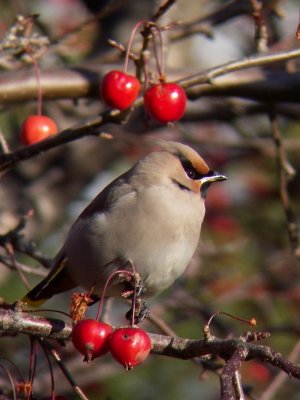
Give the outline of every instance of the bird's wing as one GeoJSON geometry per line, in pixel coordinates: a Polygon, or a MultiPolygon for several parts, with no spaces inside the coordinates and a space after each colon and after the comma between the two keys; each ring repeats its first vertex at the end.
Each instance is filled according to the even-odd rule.
{"type": "Polygon", "coordinates": [[[63,248],[57,255],[54,260],[52,269],[50,271],[47,276],[22,298],[21,301],[29,306],[34,308],[38,307],[53,296],[53,295],[58,294],[73,288],[77,286],[72,280],[70,276],[67,273],[65,266],[67,260],[64,256],[63,248]]]}
{"type": "MultiPolygon", "coordinates": [[[[65,250],[63,246],[53,261],[53,265],[47,276],[21,299],[22,302],[33,308],[38,307],[54,295],[64,292],[77,286],[73,281],[65,267],[68,261],[65,255],[65,250]]],[[[131,173],[127,171],[108,185],[85,209],[78,218],[75,225],[79,218],[83,218],[88,217],[95,212],[99,213],[109,211],[121,197],[126,195],[132,191],[129,181],[131,173]],[[116,185],[116,180],[119,183],[116,185]]]]}

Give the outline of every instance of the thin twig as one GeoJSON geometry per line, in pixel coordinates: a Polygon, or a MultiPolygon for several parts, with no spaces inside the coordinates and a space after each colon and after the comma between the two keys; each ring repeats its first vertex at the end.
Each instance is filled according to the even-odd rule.
{"type": "Polygon", "coordinates": [[[212,81],[216,77],[247,68],[263,66],[275,63],[289,60],[300,57],[300,48],[295,50],[287,51],[271,54],[254,56],[245,58],[240,60],[233,61],[210,69],[202,72],[198,74],[183,78],[179,81],[184,88],[203,83],[208,83],[212,81]]]}
{"type": "Polygon", "coordinates": [[[268,50],[268,36],[267,27],[264,19],[263,10],[263,2],[258,0],[251,0],[251,2],[253,9],[253,14],[255,25],[255,40],[258,53],[266,53],[268,50]]]}
{"type": "Polygon", "coordinates": [[[8,377],[12,390],[13,396],[13,400],[17,400],[16,389],[15,390],[15,385],[12,375],[8,369],[3,365],[0,362],[0,369],[2,369],[8,377]]]}
{"type": "Polygon", "coordinates": [[[176,0],[167,0],[163,5],[159,7],[159,8],[156,12],[151,19],[152,22],[155,22],[165,14],[169,9],[172,6],[176,3],[176,0]]]}
{"type": "MultiPolygon", "coordinates": [[[[261,394],[260,399],[261,400],[269,400],[273,399],[275,395],[289,377],[289,376],[282,371],[280,371],[265,391],[261,394]]],[[[288,360],[291,362],[296,362],[298,358],[299,360],[300,350],[300,341],[298,341],[292,350],[289,356],[288,355],[288,360]]]]}
{"type": "Polygon", "coordinates": [[[92,135],[97,135],[99,128],[108,123],[122,123],[127,115],[127,111],[121,113],[120,111],[112,110],[113,111],[106,112],[99,116],[93,118],[88,121],[82,122],[71,129],[68,129],[56,135],[54,135],[42,141],[26,147],[23,147],[13,153],[4,154],[0,155],[0,172],[4,172],[8,170],[13,166],[17,164],[21,161],[23,161],[33,157],[43,152],[78,139],[85,136],[92,135]]]}
{"type": "Polygon", "coordinates": [[[41,339],[38,339],[38,343],[39,343],[41,347],[44,352],[47,362],[49,369],[50,375],[51,389],[52,397],[54,397],[55,393],[55,382],[53,370],[47,347],[44,345],[44,341],[41,337],[41,339]]]}
{"type": "Polygon", "coordinates": [[[57,351],[49,342],[44,340],[45,347],[47,347],[50,353],[54,359],[64,375],[67,380],[70,384],[74,391],[78,396],[81,400],[89,400],[88,398],[79,386],[78,386],[73,377],[69,371],[66,367],[57,351]]]}
{"type": "Polygon", "coordinates": [[[235,396],[237,388],[233,383],[234,377],[236,376],[236,372],[240,369],[242,363],[248,355],[248,349],[243,345],[239,345],[228,361],[223,370],[222,374],[220,378],[221,384],[221,396],[222,400],[233,400],[239,398],[235,396]]]}
{"type": "Polygon", "coordinates": [[[1,152],[4,153],[9,153],[10,151],[10,149],[7,141],[1,129],[0,130],[0,144],[1,152]]]}
{"type": "Polygon", "coordinates": [[[240,371],[236,371],[234,374],[233,379],[233,385],[234,391],[236,395],[236,399],[239,400],[245,400],[245,396],[242,383],[240,371]]]}
{"type": "Polygon", "coordinates": [[[18,262],[15,258],[12,262],[11,257],[5,256],[0,255],[0,264],[1,264],[12,270],[16,270],[28,274],[40,277],[45,277],[47,274],[47,270],[41,267],[35,268],[37,267],[31,267],[27,265],[18,262]]]}
{"type": "Polygon", "coordinates": [[[300,256],[298,229],[297,220],[291,205],[289,193],[288,188],[290,180],[295,177],[295,172],[288,160],[284,144],[282,139],[277,116],[273,109],[270,113],[270,119],[272,130],[273,139],[276,147],[276,156],[278,165],[279,175],[279,192],[282,206],[286,216],[288,233],[291,246],[293,251],[296,256],[300,256]]]}
{"type": "Polygon", "coordinates": [[[44,256],[41,252],[37,250],[35,243],[31,240],[27,240],[24,236],[23,231],[26,227],[29,218],[33,216],[33,209],[24,214],[20,219],[16,226],[12,229],[0,235],[0,246],[4,248],[9,257],[1,256],[0,254],[0,262],[1,262],[12,268],[15,268],[18,272],[22,274],[23,270],[20,265],[15,258],[14,254],[16,251],[20,253],[25,254],[36,260],[44,266],[49,267],[51,261],[44,256]]]}
{"type": "Polygon", "coordinates": [[[167,325],[165,321],[152,313],[146,318],[148,319],[151,323],[159,329],[161,333],[171,336],[177,336],[176,332],[171,328],[167,325]]]}
{"type": "Polygon", "coordinates": [[[19,276],[21,281],[27,290],[29,290],[31,286],[26,277],[22,269],[18,267],[20,266],[19,265],[16,260],[14,253],[14,249],[11,243],[7,243],[4,247],[11,261],[11,263],[16,270],[19,276]]]}

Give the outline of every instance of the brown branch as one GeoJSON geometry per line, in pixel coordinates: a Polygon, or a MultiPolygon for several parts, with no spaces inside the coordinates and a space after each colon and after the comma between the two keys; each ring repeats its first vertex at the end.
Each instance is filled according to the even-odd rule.
{"type": "Polygon", "coordinates": [[[73,28],[70,28],[66,31],[65,31],[51,40],[55,43],[60,43],[64,40],[68,40],[71,35],[76,34],[82,30],[85,27],[90,24],[92,24],[96,21],[100,21],[105,18],[109,16],[119,10],[129,2],[129,0],[117,0],[119,1],[110,2],[92,17],[79,24],[79,25],[73,28]]]}
{"type": "MultiPolygon", "coordinates": [[[[253,116],[268,113],[270,108],[269,104],[262,104],[250,102],[246,100],[236,99],[235,100],[229,99],[218,99],[217,101],[209,99],[203,99],[200,106],[199,102],[196,107],[193,104],[187,107],[185,114],[183,117],[182,121],[196,122],[207,121],[214,121],[212,122],[225,121],[230,122],[235,121],[246,116],[253,116]]],[[[296,104],[288,104],[276,104],[277,112],[279,116],[283,116],[292,120],[299,120],[300,116],[300,105],[296,104]]]]}
{"type": "Polygon", "coordinates": [[[19,333],[23,333],[39,337],[51,338],[59,340],[68,340],[72,331],[72,325],[61,320],[55,319],[50,319],[28,313],[23,312],[18,303],[15,310],[10,309],[8,310],[0,309],[0,331],[9,335],[19,333]]]}
{"type": "Polygon", "coordinates": [[[10,149],[4,134],[3,133],[1,129],[0,130],[0,154],[3,153],[7,153],[11,150],[10,149]]]}
{"type": "Polygon", "coordinates": [[[41,267],[31,267],[27,265],[21,263],[16,260],[12,261],[11,257],[5,256],[0,254],[0,264],[1,264],[12,270],[17,270],[30,275],[41,277],[45,277],[47,273],[47,270],[41,267]]]}
{"type": "Polygon", "coordinates": [[[73,377],[63,362],[61,357],[55,348],[51,343],[43,339],[43,343],[54,359],[60,369],[67,380],[70,384],[74,391],[78,396],[81,400],[89,400],[80,387],[78,386],[73,377]]]}
{"type": "Polygon", "coordinates": [[[29,256],[40,263],[47,268],[51,267],[50,266],[51,260],[45,257],[41,252],[37,250],[35,243],[31,240],[25,239],[23,232],[29,219],[33,214],[32,210],[20,218],[20,220],[16,226],[12,229],[7,232],[0,235],[0,247],[3,247],[6,251],[6,253],[11,257],[0,256],[0,262],[6,264],[10,267],[16,269],[22,273],[25,269],[15,260],[14,255],[15,251],[29,256]]]}
{"type": "MultiPolygon", "coordinates": [[[[153,334],[150,334],[152,342],[152,353],[169,356],[181,359],[189,359],[210,354],[218,355],[223,358],[228,359],[239,346],[244,344],[244,339],[221,339],[214,337],[210,341],[202,340],[194,340],[175,337],[171,337],[153,334]]],[[[281,369],[295,378],[300,379],[300,367],[284,359],[280,354],[268,347],[250,343],[245,344],[248,353],[247,360],[255,358],[260,360],[260,361],[269,363],[281,369]]]]}
{"type": "Polygon", "coordinates": [[[288,188],[290,180],[295,177],[295,172],[288,160],[284,144],[282,139],[277,117],[274,109],[270,114],[270,118],[272,130],[273,137],[276,148],[276,155],[279,172],[279,192],[282,206],[286,216],[288,233],[291,247],[295,255],[300,256],[299,240],[297,220],[291,205],[289,193],[288,188]]]}
{"type": "Polygon", "coordinates": [[[215,79],[212,84],[204,84],[197,86],[187,88],[187,94],[190,100],[196,100],[205,97],[235,97],[249,99],[262,102],[274,103],[285,102],[291,102],[298,103],[300,100],[300,75],[298,72],[294,73],[290,73],[282,71],[277,71],[267,75],[262,71],[257,70],[245,73],[235,73],[225,77],[215,79]]]}
{"type": "MultiPolygon", "coordinates": [[[[236,17],[243,15],[251,15],[253,8],[250,0],[232,0],[222,4],[214,10],[206,15],[200,17],[188,22],[181,24],[171,35],[171,40],[176,41],[197,33],[202,33],[209,37],[212,37],[212,29],[213,27],[227,22],[236,17]]],[[[271,10],[274,14],[281,15],[281,14],[276,1],[263,1],[262,6],[263,10],[271,10]]]]}
{"type": "MultiPolygon", "coordinates": [[[[43,141],[33,145],[25,147],[13,152],[0,155],[0,172],[6,171],[21,161],[28,159],[53,148],[59,146],[88,135],[96,135],[99,128],[108,123],[120,123],[124,122],[128,112],[121,113],[115,110],[106,112],[99,116],[83,122],[72,128],[64,131],[43,141]]],[[[209,82],[214,78],[237,70],[256,66],[260,66],[293,58],[300,56],[300,50],[292,50],[294,51],[278,53],[270,55],[254,57],[225,64],[216,68],[211,69],[200,74],[191,76],[181,81],[184,87],[188,88],[201,83],[209,82]]],[[[300,74],[285,74],[286,80],[283,85],[278,86],[278,76],[275,76],[273,83],[277,89],[277,93],[286,90],[286,83],[289,82],[289,93],[292,97],[291,101],[299,101],[299,96],[300,90],[297,90],[297,84],[300,74]]],[[[203,94],[203,85],[198,89],[188,89],[188,95],[192,98],[198,97],[203,94]]],[[[143,99],[138,99],[135,104],[136,108],[142,105],[143,99]]],[[[258,85],[257,93],[268,93],[268,90],[261,90],[258,85]]],[[[15,90],[20,88],[22,85],[15,85],[15,90]]],[[[272,101],[277,100],[272,93],[272,101]]],[[[43,78],[41,84],[44,92],[43,83],[43,78]]],[[[0,80],[0,94],[2,88],[0,80]]],[[[33,88],[37,89],[35,83],[33,88]]]]}
{"type": "MultiPolygon", "coordinates": [[[[270,99],[276,88],[278,96],[281,92],[286,93],[284,101],[299,101],[299,72],[289,73],[281,70],[279,76],[274,73],[266,75],[266,71],[258,71],[253,75],[242,75],[230,77],[231,81],[216,81],[215,78],[234,72],[255,67],[260,67],[300,57],[300,49],[256,56],[230,62],[184,78],[178,81],[178,74],[170,75],[170,80],[177,80],[185,89],[195,87],[188,92],[191,99],[206,95],[213,94],[219,84],[219,91],[216,95],[233,95],[230,93],[222,93],[222,89],[228,91],[233,90],[237,91],[234,95],[239,96],[239,84],[254,84],[258,87],[250,97],[260,98],[259,91],[271,91],[270,99]],[[210,84],[203,89],[203,83],[210,84]],[[220,86],[222,82],[225,86],[220,86]]],[[[44,100],[49,99],[73,98],[77,99],[83,97],[99,98],[99,85],[102,75],[107,72],[108,66],[96,70],[83,66],[75,68],[56,70],[46,70],[41,72],[41,87],[44,100]]],[[[2,105],[36,98],[36,79],[27,71],[1,73],[0,80],[0,101],[2,105]]],[[[244,87],[243,91],[251,90],[251,86],[244,87]]],[[[147,47],[147,42],[142,49],[143,52],[147,47]]],[[[278,99],[273,97],[274,101],[278,99]]]]}
{"type": "Polygon", "coordinates": [[[295,49],[297,50],[293,50],[264,55],[253,56],[223,64],[221,65],[202,72],[198,74],[187,77],[179,81],[184,88],[190,87],[198,84],[205,83],[211,83],[212,80],[217,77],[223,75],[244,69],[248,68],[259,67],[290,60],[296,58],[300,57],[300,49],[295,49]]]}
{"type": "Polygon", "coordinates": [[[12,153],[8,153],[0,155],[0,172],[5,172],[21,161],[23,161],[42,153],[43,152],[86,136],[91,135],[98,135],[98,129],[106,124],[111,123],[119,124],[123,122],[128,113],[129,112],[121,112],[113,110],[93,118],[92,118],[87,121],[79,123],[74,127],[66,130],[56,135],[50,137],[45,140],[29,146],[21,148],[12,153]]]}
{"type": "MultiPolygon", "coordinates": [[[[280,371],[276,377],[273,380],[266,390],[264,391],[260,397],[260,400],[270,400],[274,398],[275,394],[288,378],[288,376],[284,372],[280,371]]],[[[299,357],[300,353],[300,341],[298,341],[296,345],[293,349],[288,358],[289,362],[296,362],[299,357]]]]}
{"type": "MultiPolygon", "coordinates": [[[[269,363],[276,367],[281,369],[294,378],[300,379],[300,367],[283,358],[282,355],[268,347],[249,342],[266,337],[267,333],[254,333],[241,338],[223,339],[211,336],[209,340],[203,339],[194,340],[184,338],[167,336],[149,333],[151,339],[152,349],[152,353],[186,360],[207,355],[217,355],[226,360],[230,359],[236,351],[242,347],[247,351],[247,360],[255,358],[263,362],[269,363]]],[[[72,324],[58,319],[47,318],[23,312],[17,304],[17,309],[0,309],[0,330],[3,334],[10,335],[14,335],[18,333],[23,333],[40,337],[56,339],[62,341],[69,340],[72,330],[72,324]]]]}
{"type": "Polygon", "coordinates": [[[254,19],[255,25],[255,41],[258,53],[266,53],[268,50],[268,35],[267,28],[264,17],[263,12],[263,2],[258,0],[251,0],[251,5],[252,3],[253,10],[252,14],[254,19]]]}
{"type": "Polygon", "coordinates": [[[212,27],[221,24],[230,20],[231,19],[244,14],[251,14],[251,3],[247,0],[232,0],[234,1],[229,1],[225,4],[220,6],[215,10],[208,14],[189,22],[184,23],[179,26],[171,36],[171,40],[179,40],[194,34],[197,33],[204,33],[208,32],[210,34],[207,36],[212,36],[211,31],[212,27]]]}
{"type": "Polygon", "coordinates": [[[236,399],[241,400],[246,400],[245,397],[245,396],[242,383],[241,376],[240,372],[237,370],[234,375],[233,378],[233,385],[236,396],[236,399]]]}
{"type": "MultiPolygon", "coordinates": [[[[111,122],[121,124],[125,119],[126,114],[114,110],[80,123],[74,127],[66,130],[41,142],[25,147],[19,149],[14,152],[0,155],[0,173],[7,171],[20,162],[36,156],[43,152],[84,137],[92,135],[98,135],[99,128],[111,122]]],[[[200,143],[217,146],[253,150],[257,150],[268,156],[273,156],[274,152],[270,145],[270,139],[253,139],[249,140],[244,138],[239,141],[235,140],[215,139],[210,139],[207,140],[203,139],[200,143]]],[[[296,139],[290,139],[286,141],[286,147],[291,151],[298,151],[300,147],[300,141],[296,139]]],[[[283,107],[282,110],[283,115],[290,115],[290,112],[283,107]]],[[[298,114],[296,109],[295,113],[291,115],[292,117],[296,118],[298,114]]],[[[236,113],[229,113],[229,117],[233,117],[236,113]]],[[[141,104],[141,100],[138,100],[136,104],[137,106],[141,104]]],[[[213,118],[208,115],[204,118],[213,118]]],[[[265,108],[260,111],[264,112],[265,108]]]]}
{"type": "Polygon", "coordinates": [[[233,383],[236,373],[240,368],[243,362],[246,358],[248,354],[247,348],[243,345],[240,345],[234,352],[231,357],[226,364],[223,370],[222,374],[220,378],[221,384],[221,400],[233,400],[236,398],[235,393],[235,387],[233,383]]]}
{"type": "MultiPolygon", "coordinates": [[[[89,97],[99,98],[99,84],[101,77],[101,73],[90,68],[73,68],[50,70],[41,70],[41,88],[43,95],[43,100],[50,99],[61,99],[65,98],[74,99],[89,97]]],[[[36,99],[37,93],[37,87],[36,80],[31,70],[25,70],[2,73],[0,77],[0,101],[2,105],[17,102],[22,102],[31,99],[36,99]]]]}
{"type": "Polygon", "coordinates": [[[176,0],[166,0],[166,2],[161,6],[160,6],[151,19],[151,21],[155,22],[160,18],[168,11],[170,7],[176,3],[176,0]]]}

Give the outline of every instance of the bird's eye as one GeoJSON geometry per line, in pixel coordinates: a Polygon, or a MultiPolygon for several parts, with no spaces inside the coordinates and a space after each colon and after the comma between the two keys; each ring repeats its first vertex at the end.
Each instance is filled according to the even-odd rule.
{"type": "Polygon", "coordinates": [[[187,169],[186,171],[187,175],[189,178],[194,180],[199,179],[197,171],[196,172],[193,168],[191,169],[187,169]]]}
{"type": "Polygon", "coordinates": [[[193,166],[190,162],[186,160],[182,160],[181,162],[184,169],[186,173],[186,174],[190,179],[194,180],[198,180],[202,178],[204,176],[200,174],[199,173],[193,166]]]}

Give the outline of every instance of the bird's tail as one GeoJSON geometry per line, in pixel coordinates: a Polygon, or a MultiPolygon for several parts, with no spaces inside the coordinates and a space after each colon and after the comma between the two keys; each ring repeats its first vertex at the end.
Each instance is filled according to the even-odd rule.
{"type": "Polygon", "coordinates": [[[46,277],[24,296],[21,300],[21,302],[26,304],[29,308],[37,308],[42,304],[55,295],[76,287],[76,285],[69,276],[65,268],[66,259],[62,259],[54,266],[46,277]]]}

